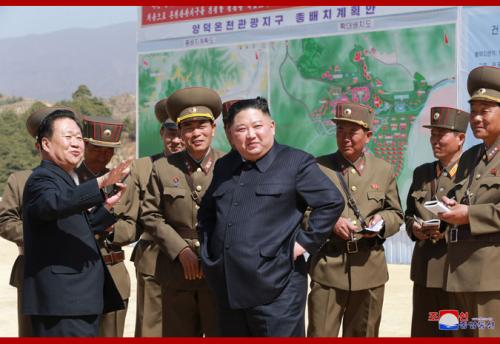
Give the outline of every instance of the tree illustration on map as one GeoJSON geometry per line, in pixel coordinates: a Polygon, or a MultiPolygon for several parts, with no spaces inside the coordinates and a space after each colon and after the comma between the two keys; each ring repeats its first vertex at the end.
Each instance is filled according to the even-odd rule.
{"type": "MultiPolygon", "coordinates": [[[[161,150],[161,143],[158,136],[159,125],[154,115],[154,105],[160,99],[167,97],[177,90],[185,87],[202,86],[212,88],[227,99],[250,96],[263,95],[268,94],[267,69],[268,65],[267,56],[263,51],[265,45],[240,45],[227,48],[217,48],[199,49],[176,52],[164,52],[140,55],[139,62],[139,156],[153,154],[161,150]]],[[[216,148],[228,150],[229,146],[224,137],[223,130],[219,129],[215,141],[216,148]]]]}

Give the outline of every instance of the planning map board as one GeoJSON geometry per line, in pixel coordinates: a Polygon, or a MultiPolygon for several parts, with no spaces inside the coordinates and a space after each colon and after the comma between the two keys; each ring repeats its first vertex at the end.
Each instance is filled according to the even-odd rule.
{"type": "MultiPolygon", "coordinates": [[[[333,152],[337,149],[335,138],[335,127],[332,120],[336,102],[351,101],[372,106],[376,112],[373,137],[366,151],[393,164],[402,196],[406,193],[415,167],[434,158],[428,141],[429,131],[420,127],[429,121],[429,111],[432,106],[457,106],[457,26],[449,15],[430,23],[421,23],[420,19],[429,17],[423,12],[403,14],[417,19],[412,21],[399,20],[391,27],[391,15],[365,18],[331,24],[337,30],[332,34],[322,31],[315,35],[310,33],[303,37],[291,24],[289,37],[256,39],[257,34],[243,42],[217,44],[217,34],[196,36],[192,47],[188,36],[183,46],[168,49],[168,38],[163,50],[156,40],[155,50],[140,52],[138,60],[138,118],[139,156],[156,154],[162,149],[158,134],[159,124],[154,117],[154,104],[179,88],[198,85],[212,88],[220,94],[223,100],[261,96],[269,100],[271,113],[277,124],[277,141],[305,150],[316,156],[333,152]],[[342,30],[342,24],[352,26],[357,23],[356,29],[342,30]],[[196,40],[205,43],[196,45],[196,40]]],[[[213,146],[223,151],[230,150],[219,118],[218,129],[213,146]]],[[[265,30],[259,30],[259,38],[265,30]]]]}
{"type": "MultiPolygon", "coordinates": [[[[429,122],[430,107],[449,106],[469,110],[466,82],[469,71],[480,65],[500,66],[500,21],[500,7],[456,7],[324,6],[304,7],[240,6],[144,6],[139,14],[138,45],[138,109],[137,132],[139,157],[154,154],[162,150],[159,134],[159,125],[154,115],[154,104],[181,87],[204,86],[215,89],[225,100],[263,96],[269,100],[271,113],[277,125],[276,137],[278,141],[304,150],[316,156],[336,151],[335,126],[331,121],[336,102],[348,100],[372,106],[375,110],[374,134],[366,152],[392,163],[396,175],[403,208],[415,166],[434,160],[429,141],[430,131],[421,127],[429,122]]],[[[402,230],[384,243],[388,263],[410,263],[413,245],[402,230]]],[[[229,151],[220,117],[214,145],[218,150],[229,151]]],[[[477,143],[469,129],[465,148],[477,143]]]]}

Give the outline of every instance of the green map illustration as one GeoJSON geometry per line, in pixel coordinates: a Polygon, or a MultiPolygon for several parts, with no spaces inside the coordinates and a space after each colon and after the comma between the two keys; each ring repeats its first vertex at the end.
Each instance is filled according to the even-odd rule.
{"type": "MultiPolygon", "coordinates": [[[[411,173],[417,165],[433,159],[428,140],[428,130],[420,128],[429,117],[430,106],[456,106],[456,69],[455,24],[432,26],[309,38],[225,47],[168,52],[141,55],[139,59],[139,153],[141,157],[162,150],[158,134],[159,126],[152,111],[156,101],[185,86],[206,86],[217,90],[224,100],[260,96],[268,98],[272,115],[277,124],[277,141],[305,150],[316,156],[336,151],[335,127],[331,121],[337,102],[352,101],[372,106],[376,111],[373,136],[367,152],[392,163],[403,190],[411,180],[411,173]]],[[[220,120],[214,146],[222,150],[229,149],[220,120]]]]}

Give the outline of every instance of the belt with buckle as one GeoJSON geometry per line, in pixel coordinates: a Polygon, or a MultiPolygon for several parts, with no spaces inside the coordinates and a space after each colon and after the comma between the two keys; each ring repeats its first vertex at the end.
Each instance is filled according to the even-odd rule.
{"type": "Polygon", "coordinates": [[[107,266],[108,265],[114,265],[118,263],[123,262],[125,259],[125,255],[123,250],[119,251],[114,251],[109,254],[103,255],[102,254],[103,259],[107,266]]]}
{"type": "Polygon", "coordinates": [[[363,238],[363,239],[350,240],[343,243],[337,242],[335,246],[335,250],[341,253],[345,253],[352,254],[357,253],[361,251],[368,251],[379,246],[380,246],[375,240],[363,238]]]}

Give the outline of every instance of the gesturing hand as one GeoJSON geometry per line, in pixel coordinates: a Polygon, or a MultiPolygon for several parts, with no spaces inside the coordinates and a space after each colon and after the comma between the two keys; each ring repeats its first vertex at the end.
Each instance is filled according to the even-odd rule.
{"type": "Polygon", "coordinates": [[[121,182],[125,179],[130,172],[129,166],[133,160],[133,158],[129,158],[119,163],[115,168],[114,168],[104,175],[97,178],[97,182],[100,189],[105,187],[111,185],[121,182]]]}

